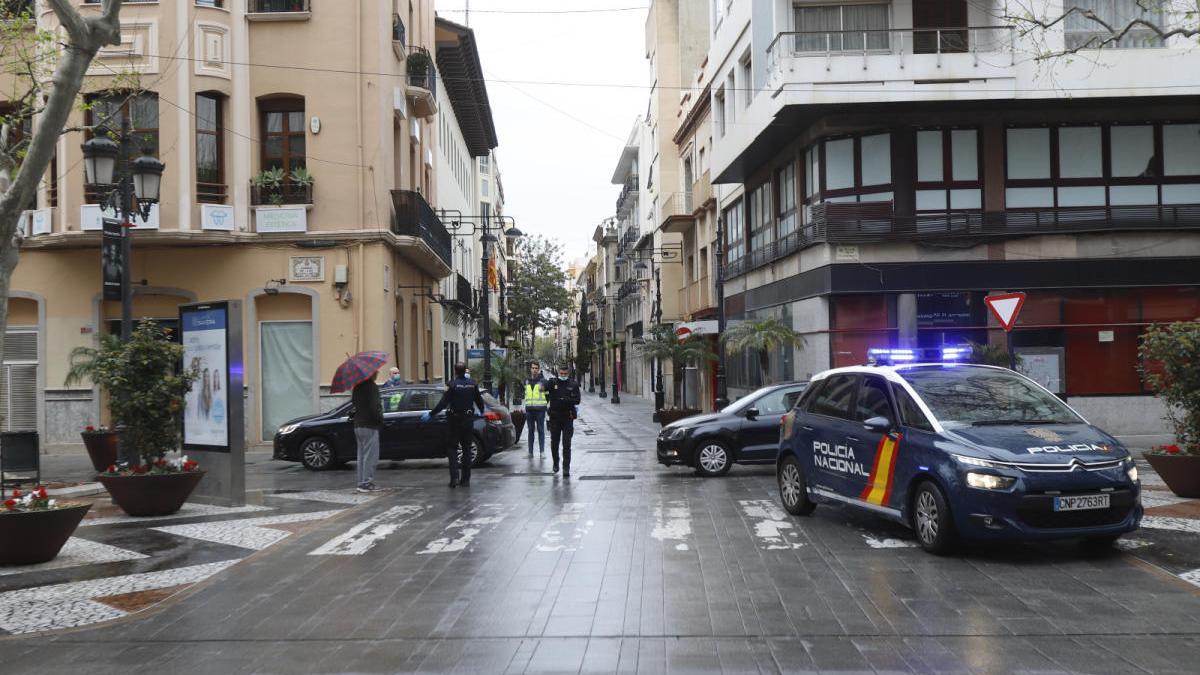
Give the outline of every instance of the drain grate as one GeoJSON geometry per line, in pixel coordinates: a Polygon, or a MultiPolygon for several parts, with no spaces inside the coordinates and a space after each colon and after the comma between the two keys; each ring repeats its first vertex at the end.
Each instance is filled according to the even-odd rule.
{"type": "Polygon", "coordinates": [[[632,480],[636,477],[633,475],[586,475],[580,477],[579,480],[632,480]]]}

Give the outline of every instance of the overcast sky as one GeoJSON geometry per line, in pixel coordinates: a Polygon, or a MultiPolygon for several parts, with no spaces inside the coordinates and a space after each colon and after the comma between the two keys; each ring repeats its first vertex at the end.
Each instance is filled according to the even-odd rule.
{"type": "MultiPolygon", "coordinates": [[[[622,148],[638,115],[645,111],[649,94],[646,84],[649,70],[644,55],[646,10],[570,14],[494,13],[504,11],[647,7],[649,0],[470,0],[470,26],[475,32],[499,141],[497,152],[506,199],[505,210],[524,232],[553,236],[563,243],[568,261],[585,254],[596,224],[614,213],[618,189],[610,181],[622,148]],[[605,84],[618,86],[571,86],[536,84],[530,82],[605,84]]],[[[438,0],[436,8],[440,16],[463,23],[465,0],[438,0]]]]}

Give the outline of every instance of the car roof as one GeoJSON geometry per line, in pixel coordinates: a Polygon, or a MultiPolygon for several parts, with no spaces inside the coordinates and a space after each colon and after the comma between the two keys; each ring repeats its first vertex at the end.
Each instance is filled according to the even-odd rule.
{"type": "Polygon", "coordinates": [[[903,382],[903,374],[907,371],[926,369],[943,369],[952,368],[957,370],[968,369],[1008,370],[995,366],[978,364],[947,362],[936,362],[934,363],[920,363],[889,365],[859,365],[830,369],[816,374],[811,378],[814,382],[836,374],[876,374],[894,382],[903,382]]]}

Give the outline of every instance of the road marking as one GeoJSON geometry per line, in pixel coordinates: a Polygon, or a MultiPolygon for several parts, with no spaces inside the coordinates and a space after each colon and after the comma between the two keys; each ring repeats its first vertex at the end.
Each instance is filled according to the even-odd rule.
{"type": "Polygon", "coordinates": [[[865,543],[872,548],[881,549],[917,548],[916,542],[893,538],[876,538],[866,534],[862,534],[865,543]]]}
{"type": "Polygon", "coordinates": [[[1196,586],[1200,586],[1200,569],[1196,569],[1177,575],[1182,579],[1196,586]]]}
{"type": "Polygon", "coordinates": [[[1118,539],[1115,543],[1116,548],[1120,550],[1127,551],[1148,547],[1153,545],[1153,543],[1148,541],[1136,539],[1118,539]]]}
{"type": "Polygon", "coordinates": [[[279,493],[270,494],[271,497],[294,500],[313,501],[350,505],[361,505],[378,498],[381,493],[362,493],[342,491],[322,490],[279,493]]]}
{"type": "Polygon", "coordinates": [[[754,532],[760,547],[766,550],[791,550],[803,547],[804,543],[793,540],[799,535],[794,523],[789,520],[787,515],[773,500],[738,500],[742,510],[746,518],[757,519],[754,523],[754,532]]]}
{"type": "Polygon", "coordinates": [[[389,509],[355,525],[344,533],[332,539],[313,551],[308,555],[362,555],[386,538],[425,512],[431,507],[420,505],[401,505],[389,509]]]}
{"type": "Polygon", "coordinates": [[[551,519],[541,535],[537,550],[543,552],[566,551],[571,552],[578,550],[583,538],[594,525],[594,521],[589,520],[580,522],[585,507],[584,503],[568,503],[563,505],[561,512],[551,519]]]}
{"type": "Polygon", "coordinates": [[[654,508],[655,524],[650,536],[664,544],[668,541],[678,541],[674,548],[680,551],[690,550],[687,541],[692,532],[690,513],[684,501],[674,501],[670,506],[661,505],[654,508]]]}
{"type": "Polygon", "coordinates": [[[485,530],[490,529],[501,522],[507,517],[506,508],[499,505],[482,505],[476,509],[472,509],[470,513],[480,512],[491,515],[481,515],[456,519],[445,527],[443,531],[445,535],[428,543],[424,549],[418,552],[419,556],[467,550],[477,536],[485,530]]]}
{"type": "Polygon", "coordinates": [[[189,524],[151,528],[157,531],[222,544],[257,550],[262,550],[288,537],[291,533],[287,531],[268,527],[269,526],[321,520],[341,512],[341,509],[237,520],[231,520],[189,524]]]}

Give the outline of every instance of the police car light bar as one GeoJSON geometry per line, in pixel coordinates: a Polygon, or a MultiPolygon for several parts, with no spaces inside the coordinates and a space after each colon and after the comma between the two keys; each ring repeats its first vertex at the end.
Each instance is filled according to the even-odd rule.
{"type": "Polygon", "coordinates": [[[940,348],[872,348],[868,350],[868,363],[876,365],[886,365],[917,362],[924,363],[955,362],[964,360],[970,357],[972,350],[970,346],[944,346],[940,348]]]}

